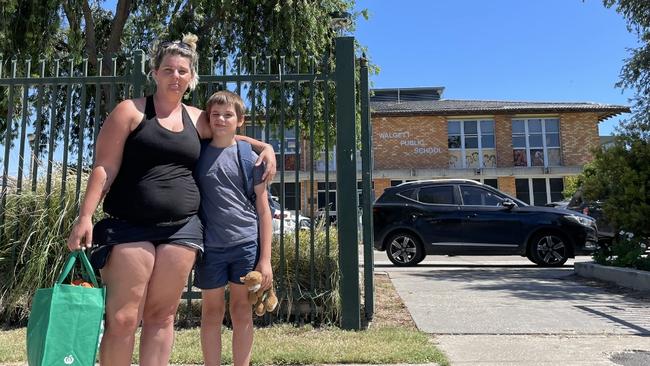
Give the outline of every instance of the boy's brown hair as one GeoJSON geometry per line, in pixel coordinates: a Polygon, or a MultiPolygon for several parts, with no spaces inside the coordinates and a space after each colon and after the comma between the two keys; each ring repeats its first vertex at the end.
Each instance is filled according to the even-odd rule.
{"type": "Polygon", "coordinates": [[[243,120],[244,118],[245,108],[244,103],[241,97],[235,93],[226,90],[222,90],[214,93],[208,100],[206,104],[206,113],[209,115],[211,111],[211,107],[216,104],[221,105],[231,105],[235,110],[238,120],[243,120]]]}

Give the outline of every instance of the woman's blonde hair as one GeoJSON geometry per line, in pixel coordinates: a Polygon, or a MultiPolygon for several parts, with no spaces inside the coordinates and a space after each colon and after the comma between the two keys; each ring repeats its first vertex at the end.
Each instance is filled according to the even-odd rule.
{"type": "Polygon", "coordinates": [[[177,55],[189,59],[192,76],[189,85],[189,90],[194,90],[199,81],[198,70],[198,54],[196,50],[198,38],[196,35],[189,33],[183,35],[182,41],[156,41],[150,50],[149,57],[150,70],[157,70],[159,67],[164,57],[168,55],[177,55]]]}

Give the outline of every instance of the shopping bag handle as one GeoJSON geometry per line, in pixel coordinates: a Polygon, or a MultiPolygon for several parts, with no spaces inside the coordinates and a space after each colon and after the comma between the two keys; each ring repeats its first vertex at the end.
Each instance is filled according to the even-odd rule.
{"type": "Polygon", "coordinates": [[[94,287],[99,287],[96,277],[94,273],[94,270],[87,257],[84,250],[78,250],[72,252],[69,256],[63,270],[56,283],[61,284],[65,279],[68,275],[74,266],[76,259],[80,258],[82,265],[85,269],[94,287]]]}

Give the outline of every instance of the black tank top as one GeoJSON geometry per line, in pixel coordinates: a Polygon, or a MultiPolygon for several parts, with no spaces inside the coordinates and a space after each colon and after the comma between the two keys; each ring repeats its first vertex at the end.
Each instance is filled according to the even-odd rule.
{"type": "Polygon", "coordinates": [[[193,176],[193,171],[200,155],[200,142],[198,133],[184,106],[182,106],[182,114],[183,130],[178,132],[171,131],[161,126],[157,119],[152,96],[147,96],[146,101],[145,114],[142,121],[126,140],[120,169],[104,201],[103,208],[106,213],[112,216],[134,222],[151,224],[179,221],[197,213],[201,196],[193,176]]]}

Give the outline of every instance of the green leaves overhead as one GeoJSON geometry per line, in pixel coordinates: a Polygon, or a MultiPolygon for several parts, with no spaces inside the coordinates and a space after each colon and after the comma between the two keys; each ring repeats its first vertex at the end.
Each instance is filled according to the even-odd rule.
{"type": "Polygon", "coordinates": [[[618,87],[635,90],[633,114],[631,119],[622,124],[620,132],[627,135],[634,136],[646,139],[650,138],[650,1],[644,0],[603,0],[605,7],[612,7],[626,19],[628,30],[637,35],[639,42],[639,47],[629,50],[630,55],[620,73],[620,80],[617,84],[618,87]]]}
{"type": "MultiPolygon", "coordinates": [[[[99,0],[11,0],[0,2],[2,22],[0,29],[0,50],[4,55],[21,54],[37,58],[40,54],[53,55],[60,57],[88,55],[92,65],[96,64],[96,55],[130,51],[138,48],[146,50],[153,40],[158,38],[171,39],[181,39],[183,33],[192,32],[199,36],[199,51],[203,57],[226,54],[234,56],[300,55],[305,59],[310,56],[319,56],[331,47],[335,32],[330,27],[331,13],[335,11],[353,11],[354,0],[290,1],[255,0],[251,1],[221,0],[163,0],[154,2],[141,0],[118,0],[114,2],[99,0]],[[106,9],[112,3],[116,8],[106,9]]],[[[355,23],[353,18],[348,30],[352,30],[355,23]]],[[[244,70],[248,70],[250,63],[243,63],[244,70]]]]}

